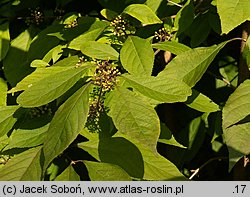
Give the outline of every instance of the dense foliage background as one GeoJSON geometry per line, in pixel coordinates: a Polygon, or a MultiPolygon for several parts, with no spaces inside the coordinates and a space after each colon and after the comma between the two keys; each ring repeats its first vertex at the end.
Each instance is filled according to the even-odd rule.
{"type": "Polygon", "coordinates": [[[248,36],[250,32],[250,1],[242,0],[171,0],[81,0],[0,0],[0,180],[189,180],[250,180],[249,158],[250,148],[250,82],[249,78],[250,58],[250,40],[248,36]]]}

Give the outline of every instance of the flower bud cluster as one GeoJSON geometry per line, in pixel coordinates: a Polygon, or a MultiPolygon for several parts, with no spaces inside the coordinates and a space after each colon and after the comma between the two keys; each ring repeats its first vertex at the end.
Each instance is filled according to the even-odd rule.
{"type": "Polygon", "coordinates": [[[74,20],[70,22],[70,23],[65,25],[65,28],[72,28],[78,26],[78,22],[77,19],[74,19],[74,20]]]}
{"type": "Polygon", "coordinates": [[[161,41],[167,41],[171,40],[172,36],[170,32],[165,29],[167,28],[161,28],[160,30],[156,31],[154,36],[156,40],[163,42],[161,41]]]}
{"type": "Polygon", "coordinates": [[[101,114],[102,113],[105,111],[104,106],[104,97],[103,92],[102,92],[100,87],[94,87],[91,93],[90,94],[90,104],[88,117],[87,122],[85,126],[90,132],[98,132],[100,131],[100,127],[99,123],[101,114]]]}
{"type": "Polygon", "coordinates": [[[41,12],[39,7],[34,10],[30,9],[31,15],[30,13],[31,17],[27,17],[25,23],[28,25],[34,24],[36,25],[40,25],[44,20],[44,13],[43,15],[42,10],[41,12]]]}
{"type": "Polygon", "coordinates": [[[45,114],[48,114],[50,117],[52,114],[52,110],[49,106],[49,104],[44,105],[39,107],[32,108],[29,112],[30,117],[33,118],[40,117],[45,114]]]}
{"type": "Polygon", "coordinates": [[[126,30],[129,25],[128,22],[119,15],[120,16],[118,16],[112,21],[111,22],[110,26],[113,27],[113,34],[116,36],[122,36],[126,35],[126,30]]]}
{"type": "Polygon", "coordinates": [[[96,85],[101,87],[102,91],[104,91],[105,92],[110,90],[113,89],[113,88],[117,82],[117,76],[119,76],[121,74],[117,68],[113,65],[107,61],[103,61],[97,64],[98,66],[95,73],[93,77],[93,83],[96,85]]]}
{"type": "Polygon", "coordinates": [[[75,66],[75,68],[77,68],[81,66],[82,64],[83,63],[87,61],[87,60],[83,58],[85,57],[80,57],[78,61],[75,66]]]}

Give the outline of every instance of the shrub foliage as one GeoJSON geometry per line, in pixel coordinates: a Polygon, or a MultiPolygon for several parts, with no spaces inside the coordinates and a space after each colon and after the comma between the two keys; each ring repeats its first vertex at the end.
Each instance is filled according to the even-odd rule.
{"type": "Polygon", "coordinates": [[[218,0],[135,0],[131,1],[119,0],[80,1],[72,0],[39,1],[25,0],[2,0],[0,6],[0,180],[188,180],[240,180],[249,177],[248,157],[250,150],[250,89],[249,70],[250,42],[248,38],[250,11],[250,1],[218,0]],[[236,174],[239,167],[241,173],[236,174]]]}

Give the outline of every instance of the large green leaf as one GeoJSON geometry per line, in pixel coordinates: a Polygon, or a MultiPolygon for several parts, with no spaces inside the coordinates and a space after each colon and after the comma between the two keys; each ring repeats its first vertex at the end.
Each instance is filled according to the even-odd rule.
{"type": "Polygon", "coordinates": [[[123,168],[129,175],[133,177],[138,178],[149,180],[162,180],[166,179],[171,180],[180,179],[185,180],[185,178],[174,165],[169,161],[154,151],[135,141],[134,139],[122,134],[121,132],[118,132],[116,136],[110,139],[104,139],[100,141],[92,141],[86,142],[79,144],[79,147],[86,151],[98,160],[103,162],[112,163],[117,165],[123,168]],[[135,149],[131,147],[138,147],[135,149]],[[124,143],[130,141],[130,143],[124,143]]]}
{"type": "Polygon", "coordinates": [[[118,131],[115,136],[122,137],[130,141],[137,146],[137,147],[140,151],[142,155],[144,164],[144,174],[143,179],[150,180],[187,180],[173,163],[168,160],[162,156],[158,153],[153,151],[147,147],[143,144],[139,143],[133,138],[129,136],[125,135],[118,131]]]}
{"type": "Polygon", "coordinates": [[[13,117],[13,115],[19,107],[20,106],[0,106],[0,137],[8,133],[8,132],[13,126],[17,120],[17,117],[13,117]]]}
{"type": "Polygon", "coordinates": [[[194,19],[194,14],[195,10],[193,2],[194,1],[188,0],[185,4],[178,12],[176,15],[174,23],[174,27],[177,28],[177,35],[179,35],[185,31],[192,23],[194,19]]]}
{"type": "Polygon", "coordinates": [[[72,165],[69,165],[60,175],[56,177],[55,181],[80,181],[80,177],[79,176],[75,171],[72,165]]]}
{"type": "Polygon", "coordinates": [[[92,156],[99,161],[106,163],[109,163],[117,165],[125,170],[129,175],[129,176],[137,178],[143,178],[144,170],[144,166],[142,156],[140,152],[136,146],[134,144],[127,140],[121,137],[114,137],[112,138],[104,138],[99,141],[99,139],[81,143],[78,146],[89,153],[92,156]]]}
{"type": "Polygon", "coordinates": [[[76,50],[80,50],[82,44],[87,41],[95,41],[104,30],[109,24],[108,22],[104,21],[98,21],[91,25],[91,27],[87,31],[74,39],[70,42],[68,48],[74,49],[76,50]]]}
{"type": "Polygon", "coordinates": [[[146,2],[145,2],[148,7],[154,12],[157,12],[157,10],[161,4],[162,2],[162,0],[146,0],[146,2]]]}
{"type": "MultiPolygon", "coordinates": [[[[9,23],[7,22],[0,24],[0,61],[2,61],[5,57],[8,51],[10,42],[9,27],[9,23]]],[[[0,23],[2,22],[1,20],[0,23]]]]}
{"type": "Polygon", "coordinates": [[[175,78],[183,81],[187,84],[192,87],[200,80],[202,76],[205,72],[210,64],[218,53],[225,45],[228,42],[226,42],[221,43],[221,44],[209,47],[202,47],[189,50],[178,55],[170,62],[162,72],[160,72],[158,76],[167,76],[171,78],[175,78]]]}
{"type": "Polygon", "coordinates": [[[3,181],[37,181],[41,180],[42,171],[42,167],[41,165],[42,161],[41,152],[41,147],[36,147],[23,152],[17,155],[9,161],[8,161],[6,165],[0,169],[0,180],[3,181]]]}
{"type": "Polygon", "coordinates": [[[169,103],[178,102],[182,102],[187,100],[187,97],[191,95],[191,88],[181,81],[180,80],[166,77],[141,76],[125,75],[122,77],[125,78],[128,83],[139,92],[144,95],[148,97],[162,102],[169,103]]]}
{"type": "Polygon", "coordinates": [[[150,76],[152,73],[153,66],[154,62],[154,52],[150,44],[147,40],[137,37],[133,36],[129,36],[131,37],[128,37],[123,46],[120,53],[120,59],[123,66],[129,73],[141,75],[141,74],[150,76]]]}
{"type": "Polygon", "coordinates": [[[158,142],[165,144],[166,144],[179,147],[182,148],[187,148],[181,144],[180,143],[176,141],[175,137],[173,136],[171,131],[170,130],[165,124],[161,123],[161,131],[160,136],[158,140],[158,142]]]}
{"type": "Polygon", "coordinates": [[[55,64],[53,66],[47,67],[38,67],[36,70],[26,77],[16,85],[17,86],[13,88],[7,93],[12,93],[23,90],[27,90],[30,86],[31,84],[33,85],[39,81],[43,81],[44,79],[45,78],[50,76],[61,72],[70,69],[76,65],[79,59],[77,56],[72,56],[70,57],[62,59],[64,60],[59,61],[55,64]]]}
{"type": "Polygon", "coordinates": [[[81,47],[81,52],[86,55],[93,58],[104,60],[118,60],[119,54],[114,48],[107,44],[94,41],[87,41],[82,43],[80,49],[81,47]]]}
{"type": "Polygon", "coordinates": [[[7,100],[7,90],[8,88],[6,80],[5,82],[1,77],[0,80],[0,106],[6,106],[7,102],[6,104],[7,100]]]}
{"type": "Polygon", "coordinates": [[[121,132],[132,137],[133,138],[155,150],[156,148],[157,141],[159,137],[160,131],[160,123],[157,114],[152,106],[148,102],[144,101],[142,97],[126,89],[121,87],[117,87],[108,97],[105,104],[110,110],[108,113],[109,116],[111,116],[117,129],[121,132]]]}
{"type": "Polygon", "coordinates": [[[29,29],[20,34],[20,35],[13,40],[11,42],[11,46],[8,52],[8,53],[3,61],[3,69],[8,82],[13,86],[15,86],[17,82],[18,82],[33,70],[30,68],[29,67],[29,63],[27,59],[27,53],[29,49],[30,43],[32,38],[29,32],[33,29],[29,29]]]}
{"type": "Polygon", "coordinates": [[[250,114],[250,80],[246,80],[231,94],[226,103],[223,109],[223,120],[222,124],[223,128],[223,133],[225,140],[227,147],[228,145],[230,165],[228,166],[230,171],[234,165],[241,157],[250,153],[250,147],[249,143],[250,133],[249,127],[250,128],[249,118],[250,114]]]}
{"type": "Polygon", "coordinates": [[[173,41],[164,41],[166,42],[161,42],[152,44],[152,47],[158,49],[165,51],[168,51],[176,55],[178,55],[182,53],[191,49],[187,46],[183,44],[173,41]]]}
{"type": "Polygon", "coordinates": [[[248,0],[236,0],[238,1],[232,0],[226,0],[228,1],[221,0],[217,0],[217,7],[218,13],[220,17],[222,30],[222,33],[226,33],[226,34],[239,25],[250,18],[250,1],[248,0]]]}
{"type": "Polygon", "coordinates": [[[116,165],[107,163],[103,163],[88,161],[84,161],[84,163],[86,166],[88,170],[89,176],[92,181],[130,181],[132,180],[130,176],[120,167],[116,165]]]}
{"type": "Polygon", "coordinates": [[[84,126],[87,119],[89,108],[89,89],[90,85],[88,84],[81,88],[76,92],[63,104],[59,108],[55,114],[52,120],[45,139],[43,149],[44,154],[45,158],[45,169],[52,160],[66,149],[73,141],[77,136],[84,126]]]}
{"type": "Polygon", "coordinates": [[[162,22],[148,6],[143,4],[133,4],[128,6],[124,9],[123,13],[125,13],[135,18],[141,22],[145,25],[155,24],[162,23],[162,22]]]}
{"type": "Polygon", "coordinates": [[[62,95],[74,85],[81,77],[84,72],[85,71],[94,66],[90,63],[84,63],[79,67],[73,67],[69,69],[64,70],[63,68],[61,72],[56,72],[55,74],[51,74],[34,84],[29,85],[30,87],[23,92],[17,99],[17,101],[21,106],[26,107],[34,107],[41,106],[48,103],[61,96],[62,95]]]}
{"type": "Polygon", "coordinates": [[[28,53],[28,58],[29,62],[35,59],[39,59],[43,58],[46,54],[51,49],[55,47],[59,44],[60,40],[56,37],[48,35],[51,33],[60,31],[63,27],[62,25],[52,25],[50,26],[49,26],[43,30],[31,41],[30,46],[28,53]]]}
{"type": "Polygon", "coordinates": [[[185,103],[188,106],[199,111],[204,112],[214,112],[220,110],[219,106],[215,103],[209,98],[203,94],[193,89],[192,91],[192,95],[189,97],[185,103]]]}
{"type": "Polygon", "coordinates": [[[250,137],[250,122],[243,124],[235,125],[225,130],[223,136],[224,134],[225,141],[228,148],[229,154],[229,161],[230,161],[229,165],[229,169],[230,171],[235,164],[242,156],[250,154],[250,145],[249,141],[250,137]]]}
{"type": "Polygon", "coordinates": [[[39,117],[31,119],[30,117],[26,117],[25,119],[19,127],[19,128],[15,130],[12,132],[10,137],[8,146],[6,146],[4,150],[6,150],[14,148],[27,148],[34,147],[40,145],[44,142],[45,133],[46,133],[49,127],[49,122],[51,118],[47,115],[46,114],[39,117]]]}
{"type": "Polygon", "coordinates": [[[245,118],[250,115],[250,80],[247,80],[241,84],[234,92],[235,93],[231,94],[226,103],[223,109],[223,128],[225,129],[237,123],[245,118]]]}
{"type": "Polygon", "coordinates": [[[190,44],[192,48],[199,46],[199,45],[205,41],[210,33],[211,28],[209,24],[209,17],[208,19],[209,13],[206,14],[203,14],[195,18],[189,29],[190,33],[190,40],[191,38],[190,44]]]}

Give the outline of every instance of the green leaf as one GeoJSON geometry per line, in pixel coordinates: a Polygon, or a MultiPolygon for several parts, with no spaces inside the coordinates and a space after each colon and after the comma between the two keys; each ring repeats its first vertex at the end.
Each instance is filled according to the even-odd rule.
{"type": "Polygon", "coordinates": [[[161,133],[159,138],[161,139],[158,139],[158,142],[165,144],[176,146],[182,148],[187,148],[178,142],[176,140],[172,134],[172,133],[169,129],[165,124],[161,123],[161,133]]]}
{"type": "Polygon", "coordinates": [[[112,20],[116,18],[118,15],[117,13],[111,10],[107,9],[102,9],[100,13],[101,13],[102,16],[108,20],[112,20]]]}
{"type": "Polygon", "coordinates": [[[214,112],[220,110],[219,106],[215,103],[209,98],[203,94],[193,89],[192,90],[192,95],[186,99],[188,100],[184,103],[188,106],[196,110],[203,112],[214,112]]]}
{"type": "Polygon", "coordinates": [[[9,49],[10,41],[9,27],[9,23],[7,22],[0,24],[0,61],[2,61],[5,57],[9,49]]]}
{"type": "Polygon", "coordinates": [[[42,68],[50,65],[46,62],[42,60],[37,59],[33,61],[32,61],[30,66],[36,68],[42,68]]]}
{"type": "Polygon", "coordinates": [[[226,144],[228,148],[229,154],[229,172],[239,159],[245,155],[246,155],[250,154],[250,145],[249,141],[250,137],[250,132],[249,127],[250,129],[250,124],[248,121],[248,123],[236,125],[233,126],[224,130],[224,134],[223,134],[226,144]]]}
{"type": "Polygon", "coordinates": [[[220,17],[222,30],[222,33],[228,33],[233,29],[238,26],[242,23],[250,18],[250,1],[246,0],[236,0],[238,1],[232,0],[226,0],[228,1],[221,0],[217,0],[217,7],[218,13],[220,17]]]}
{"type": "Polygon", "coordinates": [[[105,105],[110,108],[108,115],[111,116],[116,127],[119,131],[135,139],[149,147],[153,150],[156,150],[157,141],[159,137],[160,131],[160,123],[157,114],[152,106],[148,102],[144,101],[142,97],[126,89],[121,87],[117,87],[108,97],[105,101],[105,105]]]}
{"type": "Polygon", "coordinates": [[[191,88],[184,83],[179,80],[165,77],[142,76],[125,75],[122,77],[125,78],[128,83],[139,92],[144,95],[155,100],[156,100],[167,103],[181,102],[186,101],[187,97],[191,95],[191,88]]]}
{"type": "Polygon", "coordinates": [[[0,106],[6,106],[7,102],[7,88],[8,90],[7,82],[5,81],[1,78],[0,79],[0,106]]]}
{"type": "Polygon", "coordinates": [[[167,51],[168,51],[176,55],[178,55],[182,53],[191,49],[187,46],[183,44],[173,41],[164,41],[166,42],[161,42],[152,44],[152,47],[160,50],[167,51]]]}
{"type": "Polygon", "coordinates": [[[36,147],[23,152],[19,154],[14,157],[9,161],[8,161],[6,165],[0,169],[0,180],[3,181],[37,181],[41,180],[42,169],[41,164],[42,160],[41,155],[41,147],[36,147]]]}
{"type": "Polygon", "coordinates": [[[66,71],[73,68],[77,63],[79,59],[77,56],[72,56],[67,58],[66,58],[58,62],[52,66],[44,68],[45,67],[39,67],[32,73],[26,77],[16,85],[17,86],[13,88],[7,93],[12,93],[23,90],[27,90],[30,86],[40,81],[42,81],[47,77],[54,75],[63,71],[66,71]]]}
{"type": "Polygon", "coordinates": [[[95,41],[107,27],[110,23],[106,21],[96,21],[91,25],[87,31],[75,38],[70,42],[68,48],[74,49],[76,50],[80,50],[81,45],[85,42],[88,41],[95,41]]]}
{"type": "Polygon", "coordinates": [[[207,69],[210,64],[221,49],[225,46],[228,41],[227,41],[217,45],[209,47],[202,47],[189,50],[178,55],[170,62],[162,72],[160,72],[158,76],[167,76],[170,78],[175,78],[183,81],[187,84],[192,87],[199,81],[207,69]]]}
{"type": "Polygon", "coordinates": [[[8,133],[8,132],[13,126],[17,120],[17,118],[15,117],[13,117],[13,115],[20,106],[0,106],[0,137],[8,133]]]}
{"type": "Polygon", "coordinates": [[[135,18],[141,22],[145,25],[155,24],[162,23],[162,22],[148,6],[143,4],[131,4],[124,9],[123,13],[125,13],[135,18]]]}
{"type": "Polygon", "coordinates": [[[209,24],[208,18],[208,14],[204,14],[199,17],[196,17],[193,22],[191,26],[190,27],[190,36],[191,40],[190,44],[192,48],[199,46],[202,43],[206,40],[210,32],[211,28],[209,24]]]}
{"type": "Polygon", "coordinates": [[[116,136],[125,138],[137,146],[141,153],[143,158],[144,166],[144,174],[143,179],[148,180],[186,180],[185,178],[180,172],[175,165],[165,158],[159,154],[140,143],[136,142],[135,139],[123,134],[119,131],[116,135],[116,136]]]}
{"type": "Polygon", "coordinates": [[[150,149],[135,141],[135,139],[122,134],[121,132],[117,132],[116,137],[112,137],[111,139],[105,139],[81,143],[80,142],[79,147],[83,149],[98,160],[102,162],[110,163],[115,164],[123,168],[130,176],[147,180],[181,180],[186,180],[185,178],[173,164],[165,158],[150,149]]]}
{"type": "MultiPolygon", "coordinates": [[[[6,135],[2,136],[0,138],[0,149],[1,151],[8,145],[9,141],[9,137],[6,135]]],[[[1,165],[0,163],[0,167],[1,169],[1,165]]]]}
{"type": "Polygon", "coordinates": [[[25,119],[24,121],[17,130],[15,130],[12,132],[10,137],[8,146],[6,146],[4,150],[8,150],[14,148],[27,148],[34,147],[40,145],[44,142],[45,133],[46,133],[49,127],[49,122],[51,118],[47,115],[43,115],[43,116],[36,118],[31,119],[29,118],[25,119]]]}
{"type": "Polygon", "coordinates": [[[130,181],[132,180],[130,176],[120,167],[116,165],[107,163],[101,163],[89,161],[84,161],[85,166],[86,165],[89,175],[90,179],[93,181],[130,181]]]}
{"type": "Polygon", "coordinates": [[[53,32],[57,32],[61,30],[63,26],[61,25],[52,25],[50,26],[49,26],[38,34],[34,39],[32,39],[28,53],[28,60],[31,61],[35,59],[42,59],[46,54],[48,52],[59,44],[60,40],[57,38],[53,36],[48,35],[53,32]]]}
{"type": "Polygon", "coordinates": [[[69,165],[60,175],[56,177],[55,181],[80,181],[80,177],[79,176],[75,171],[72,165],[69,165]]]}
{"type": "Polygon", "coordinates": [[[81,88],[76,92],[63,104],[59,108],[55,114],[52,120],[49,128],[46,135],[43,148],[45,159],[45,169],[53,159],[65,150],[73,141],[77,136],[84,126],[87,119],[89,108],[89,83],[81,88]]]}
{"type": "Polygon", "coordinates": [[[158,8],[159,8],[162,2],[162,0],[148,0],[145,2],[146,4],[152,11],[156,13],[158,8]]]}
{"type": "Polygon", "coordinates": [[[70,42],[68,48],[76,50],[80,50],[83,43],[87,42],[88,41],[95,41],[102,32],[103,32],[104,28],[99,28],[95,29],[91,31],[89,31],[77,37],[70,42]]]}
{"type": "Polygon", "coordinates": [[[147,40],[138,37],[132,36],[131,36],[127,38],[127,39],[123,45],[123,46],[120,53],[120,57],[122,65],[129,73],[134,74],[138,74],[138,75],[142,74],[150,76],[152,72],[154,61],[154,52],[150,44],[147,40]]]}
{"type": "Polygon", "coordinates": [[[93,58],[104,60],[118,60],[119,54],[114,48],[107,44],[94,41],[87,41],[81,44],[81,52],[86,55],[93,58]]]}
{"type": "Polygon", "coordinates": [[[11,46],[8,52],[8,53],[3,61],[3,68],[5,76],[12,87],[14,86],[22,79],[31,72],[32,72],[32,70],[29,66],[29,62],[27,60],[27,52],[28,52],[31,40],[31,36],[29,32],[33,29],[29,29],[20,34],[20,35],[13,40],[11,42],[11,46]]]}
{"type": "Polygon", "coordinates": [[[94,66],[90,63],[84,63],[79,67],[73,67],[70,69],[63,70],[61,71],[43,78],[43,79],[34,84],[35,85],[31,84],[29,88],[25,90],[22,94],[18,96],[17,101],[21,106],[26,107],[34,107],[41,106],[48,103],[61,96],[62,95],[74,85],[81,77],[84,72],[85,71],[94,66]]]}
{"type": "Polygon", "coordinates": [[[223,109],[223,126],[224,130],[229,127],[237,123],[245,118],[250,115],[250,80],[246,80],[231,94],[226,103],[223,109]]]}
{"type": "Polygon", "coordinates": [[[193,3],[193,1],[189,0],[185,3],[185,4],[178,12],[176,15],[174,23],[174,26],[177,30],[177,35],[179,35],[185,31],[192,23],[194,19],[194,15],[195,9],[193,3]]]}
{"type": "Polygon", "coordinates": [[[185,163],[190,162],[197,154],[201,147],[204,142],[206,131],[205,124],[202,116],[198,117],[189,122],[189,123],[181,132],[180,131],[176,137],[177,140],[182,144],[187,147],[187,151],[185,153],[184,158],[180,159],[185,163]]]}
{"type": "Polygon", "coordinates": [[[121,137],[114,137],[110,138],[106,138],[99,140],[94,140],[78,144],[79,147],[86,151],[92,156],[99,161],[103,162],[104,163],[109,163],[117,165],[125,170],[129,175],[129,176],[139,178],[143,178],[144,170],[144,168],[142,156],[140,152],[136,146],[134,144],[127,140],[121,137]]]}
{"type": "Polygon", "coordinates": [[[58,45],[52,49],[52,58],[54,64],[60,57],[61,57],[63,52],[63,48],[65,48],[65,45],[58,45]]]}

